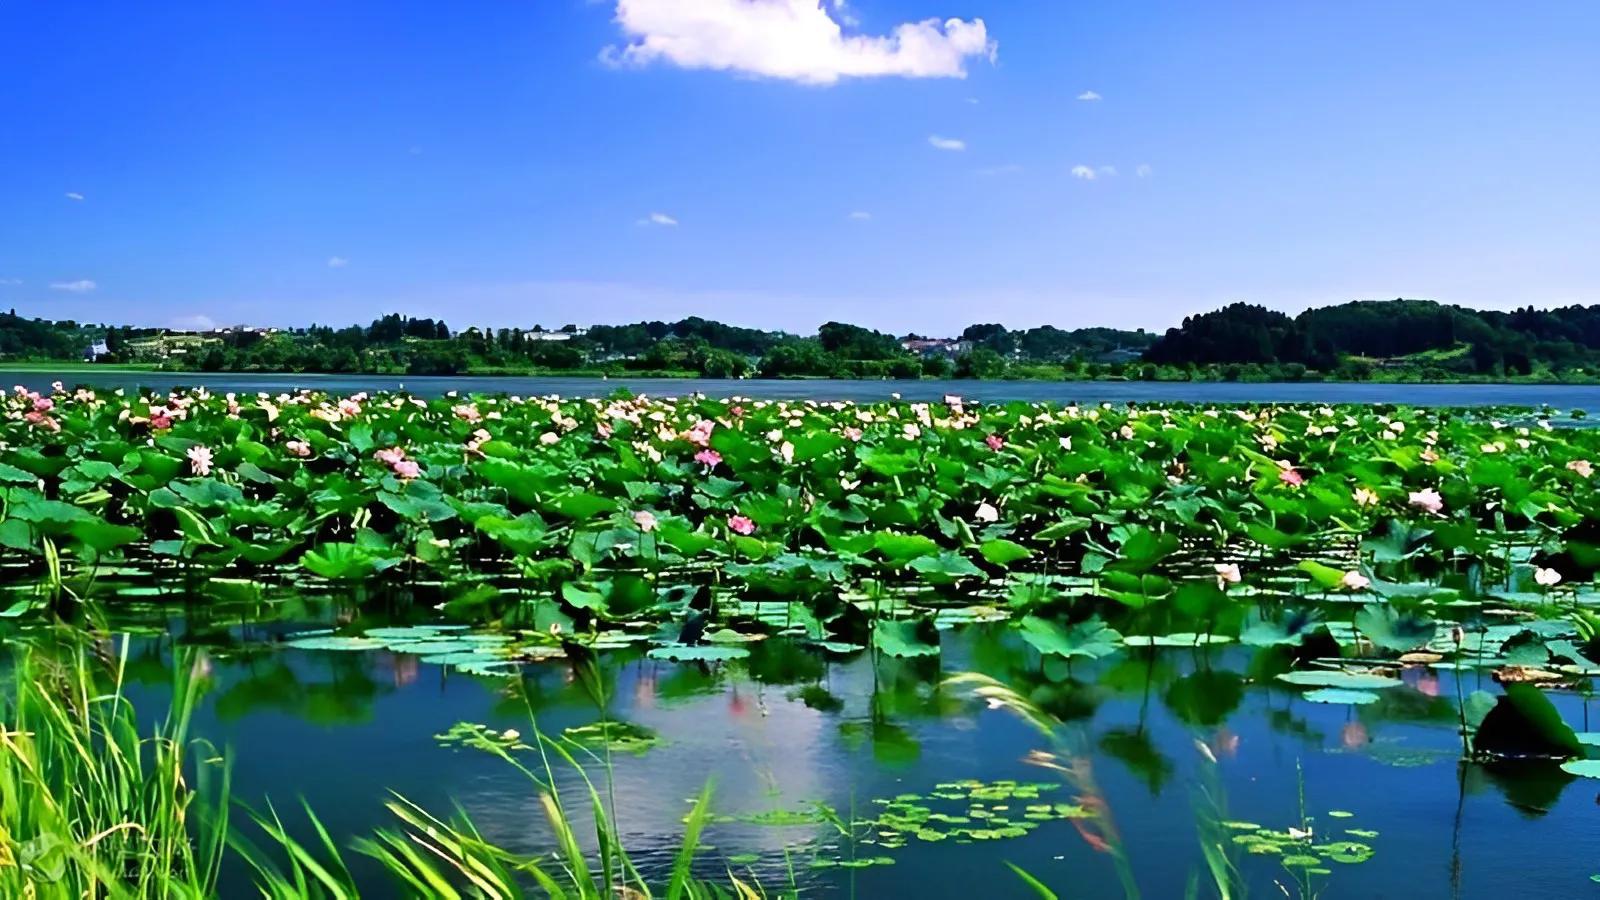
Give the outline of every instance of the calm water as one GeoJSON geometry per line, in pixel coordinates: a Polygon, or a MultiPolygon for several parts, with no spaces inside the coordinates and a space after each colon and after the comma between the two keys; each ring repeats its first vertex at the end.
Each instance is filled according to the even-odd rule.
{"type": "Polygon", "coordinates": [[[533,395],[600,396],[622,388],[638,393],[669,396],[700,392],[711,396],[868,401],[888,400],[894,392],[909,400],[937,400],[949,393],[986,401],[1120,402],[1124,401],[1217,403],[1282,402],[1339,403],[1390,403],[1423,406],[1550,406],[1560,409],[1587,408],[1600,404],[1600,387],[1552,385],[1397,385],[1354,383],[1214,383],[970,381],[728,380],[686,379],[479,377],[399,377],[326,375],[178,374],[117,371],[64,373],[0,370],[0,382],[44,390],[54,381],[100,388],[146,388],[165,391],[177,387],[203,385],[216,392],[281,392],[305,387],[339,394],[403,389],[427,397],[454,391],[533,395]]]}
{"type": "MultiPolygon", "coordinates": [[[[1226,802],[1226,817],[1280,829],[1297,823],[1300,784],[1320,838],[1343,838],[1346,827],[1376,831],[1374,858],[1359,865],[1334,864],[1321,882],[1328,897],[1566,897],[1589,893],[1600,844],[1595,782],[1569,778],[1549,763],[1500,770],[1458,763],[1454,680],[1413,672],[1377,704],[1361,707],[1316,704],[1244,675],[1271,661],[1245,647],[1138,652],[1041,671],[1004,628],[946,632],[941,660],[822,657],[772,638],[748,660],[713,666],[656,662],[625,653],[603,659],[612,717],[655,729],[663,742],[642,755],[616,754],[614,788],[622,835],[644,871],[668,867],[690,799],[713,780],[716,811],[732,815],[807,809],[817,801],[875,816],[879,798],[929,794],[940,783],[970,778],[1059,784],[1040,796],[1050,803],[1102,799],[1113,817],[1143,897],[1178,897],[1202,865],[1196,838],[1199,788],[1206,783],[1226,802]],[[1064,721],[1053,742],[1012,715],[938,686],[942,675],[975,669],[1004,680],[1064,721]],[[1026,759],[1045,748],[1093,779],[1072,783],[1026,759]]],[[[432,737],[462,720],[530,732],[528,711],[508,681],[464,676],[393,653],[251,652],[275,627],[191,629],[186,637],[141,638],[134,668],[147,682],[135,698],[156,707],[176,645],[208,644],[214,681],[195,731],[232,750],[236,795],[252,804],[270,796],[282,811],[305,796],[337,835],[359,834],[389,822],[381,806],[391,788],[437,812],[461,802],[488,837],[517,849],[541,849],[548,830],[527,781],[503,763],[480,751],[443,747],[432,737]]],[[[704,875],[750,869],[769,887],[788,884],[786,848],[805,893],[820,896],[891,896],[910,890],[929,898],[1027,896],[1003,864],[1014,861],[1068,897],[1124,897],[1111,859],[1067,821],[1055,820],[1019,838],[967,843],[910,841],[903,849],[857,846],[860,857],[889,856],[895,864],[858,870],[811,868],[816,846],[837,857],[852,852],[824,825],[717,824],[708,831],[704,875]]],[[[522,679],[540,726],[548,733],[598,720],[597,707],[562,660],[527,667],[522,679]]],[[[1281,896],[1274,881],[1288,882],[1276,857],[1240,855],[1240,866],[1257,896],[1281,896]]],[[[1553,694],[1567,721],[1588,728],[1589,709],[1576,694],[1553,694]]],[[[352,855],[358,876],[372,871],[352,855]]]]}

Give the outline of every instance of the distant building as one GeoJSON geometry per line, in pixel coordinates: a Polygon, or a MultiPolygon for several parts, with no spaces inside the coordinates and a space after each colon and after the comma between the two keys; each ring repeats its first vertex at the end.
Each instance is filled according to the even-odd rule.
{"type": "Polygon", "coordinates": [[[265,335],[275,333],[279,330],[275,327],[269,328],[244,325],[237,325],[233,326],[225,326],[213,328],[213,332],[217,334],[258,334],[265,335]]]}
{"type": "Polygon", "coordinates": [[[85,349],[84,354],[85,361],[94,362],[107,355],[111,352],[107,343],[104,339],[95,342],[85,349]]]}
{"type": "Polygon", "coordinates": [[[973,342],[957,339],[938,339],[909,337],[899,342],[902,349],[926,358],[939,356],[956,357],[971,351],[973,342]]]}
{"type": "Polygon", "coordinates": [[[571,327],[558,331],[550,331],[536,330],[524,332],[524,339],[531,341],[551,341],[556,342],[567,341],[577,337],[581,337],[587,334],[590,329],[579,327],[571,327]]]}

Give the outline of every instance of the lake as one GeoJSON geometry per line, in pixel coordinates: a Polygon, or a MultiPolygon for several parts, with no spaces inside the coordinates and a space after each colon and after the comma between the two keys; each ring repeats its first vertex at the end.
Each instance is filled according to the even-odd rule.
{"type": "Polygon", "coordinates": [[[1128,402],[1178,402],[1203,404],[1274,403],[1377,403],[1435,407],[1476,406],[1551,406],[1558,409],[1586,408],[1600,402],[1600,387],[1583,385],[1318,383],[1130,382],[767,380],[502,377],[452,377],[278,374],[102,372],[0,369],[0,382],[44,391],[55,381],[104,389],[148,389],[162,391],[203,385],[214,392],[275,393],[305,388],[337,394],[405,390],[426,397],[449,393],[502,393],[525,396],[602,396],[621,389],[654,396],[679,396],[695,392],[714,397],[741,396],[770,399],[885,401],[897,393],[905,400],[937,401],[950,393],[981,401],[1128,402]]]}
{"type": "MultiPolygon", "coordinates": [[[[1364,863],[1336,863],[1316,881],[1336,897],[1572,897],[1588,891],[1595,866],[1595,788],[1548,763],[1459,764],[1454,677],[1413,671],[1378,703],[1355,707],[1307,702],[1285,686],[1247,680],[1252,655],[1242,648],[1162,649],[1041,670],[1006,649],[1003,629],[975,627],[945,634],[942,660],[898,660],[861,653],[830,659],[775,639],[758,646],[748,660],[719,664],[659,662],[620,652],[602,658],[612,717],[649,728],[661,742],[642,754],[614,753],[613,784],[625,843],[646,872],[668,868],[689,802],[710,780],[719,812],[736,818],[811,811],[817,802],[870,819],[897,796],[962,819],[977,807],[938,797],[940,786],[969,779],[1043,785],[1039,800],[996,800],[977,812],[1021,822],[1024,808],[1035,803],[1104,805],[1140,891],[1147,897],[1178,897],[1202,865],[1195,831],[1206,816],[1277,829],[1300,823],[1300,793],[1319,841],[1353,838],[1374,850],[1364,863]],[[942,675],[980,670],[1015,685],[1064,723],[1054,743],[1010,714],[938,684],[942,675]],[[1029,763],[1039,749],[1073,765],[1074,778],[1029,763]]],[[[381,806],[391,789],[435,811],[461,803],[487,837],[515,850],[537,850],[548,828],[525,778],[481,751],[441,746],[434,736],[463,721],[530,732],[529,715],[503,680],[470,677],[390,652],[250,651],[286,626],[231,626],[173,620],[138,623],[136,631],[171,629],[167,637],[138,639],[132,669],[148,683],[134,698],[155,708],[177,643],[210,648],[213,684],[194,731],[232,751],[236,796],[253,805],[268,796],[285,812],[303,795],[335,834],[355,834],[390,823],[381,806]]],[[[852,848],[827,824],[798,818],[783,824],[721,822],[708,829],[707,875],[731,868],[779,889],[793,876],[805,893],[820,896],[884,896],[915,883],[918,894],[932,898],[1027,895],[1003,864],[1010,861],[1077,898],[1126,897],[1106,849],[1075,820],[1046,820],[1021,837],[911,839],[898,848],[878,833],[852,848]],[[812,864],[814,854],[826,859],[885,858],[891,863],[856,869],[812,864]]],[[[521,689],[547,734],[597,721],[597,708],[567,663],[558,660],[524,669],[521,689]]],[[[1276,895],[1287,874],[1277,856],[1241,854],[1240,870],[1255,895],[1276,895]]],[[[1588,723],[1587,702],[1573,695],[1555,696],[1565,719],[1588,723]]],[[[1487,686],[1487,675],[1468,674],[1461,690],[1487,686]]],[[[230,895],[247,893],[242,871],[230,895]]],[[[925,838],[960,828],[941,824],[925,838]]],[[[371,866],[353,857],[358,876],[371,866]]]]}

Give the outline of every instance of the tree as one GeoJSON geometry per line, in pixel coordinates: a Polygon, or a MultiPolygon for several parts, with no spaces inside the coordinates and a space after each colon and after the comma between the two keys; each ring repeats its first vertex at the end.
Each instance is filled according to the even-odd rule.
{"type": "Polygon", "coordinates": [[[1006,360],[996,352],[986,347],[980,347],[958,357],[955,363],[954,374],[955,378],[994,378],[1003,377],[1007,367],[1006,360]]]}
{"type": "Polygon", "coordinates": [[[823,350],[844,359],[863,360],[887,359],[901,352],[898,341],[892,336],[857,326],[835,322],[827,322],[818,329],[818,340],[823,350]]]}

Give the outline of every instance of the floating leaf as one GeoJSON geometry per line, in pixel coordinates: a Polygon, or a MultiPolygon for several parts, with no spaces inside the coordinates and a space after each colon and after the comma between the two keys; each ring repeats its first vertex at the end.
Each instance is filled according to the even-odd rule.
{"type": "Polygon", "coordinates": [[[1400,680],[1375,674],[1350,672],[1335,670],[1297,670],[1276,675],[1278,680],[1297,686],[1335,688],[1354,690],[1373,690],[1397,687],[1403,685],[1400,680]]]}
{"type": "Polygon", "coordinates": [[[1041,653],[1070,658],[1076,656],[1098,658],[1117,652],[1121,635],[1098,618],[1093,618],[1066,628],[1037,616],[1026,616],[1019,623],[1020,636],[1041,653]]]}
{"type": "Polygon", "coordinates": [[[292,639],[285,642],[285,646],[299,650],[334,651],[362,651],[383,649],[386,645],[382,640],[360,636],[316,635],[292,639]]]}
{"type": "Polygon", "coordinates": [[[1325,688],[1309,691],[1300,696],[1304,699],[1311,702],[1334,704],[1364,705],[1378,701],[1379,695],[1370,691],[1335,688],[1325,688]]]}
{"type": "Polygon", "coordinates": [[[704,662],[726,661],[747,658],[751,651],[745,647],[722,644],[716,645],[672,645],[653,648],[646,653],[651,658],[681,662],[699,661],[704,662]]]}

